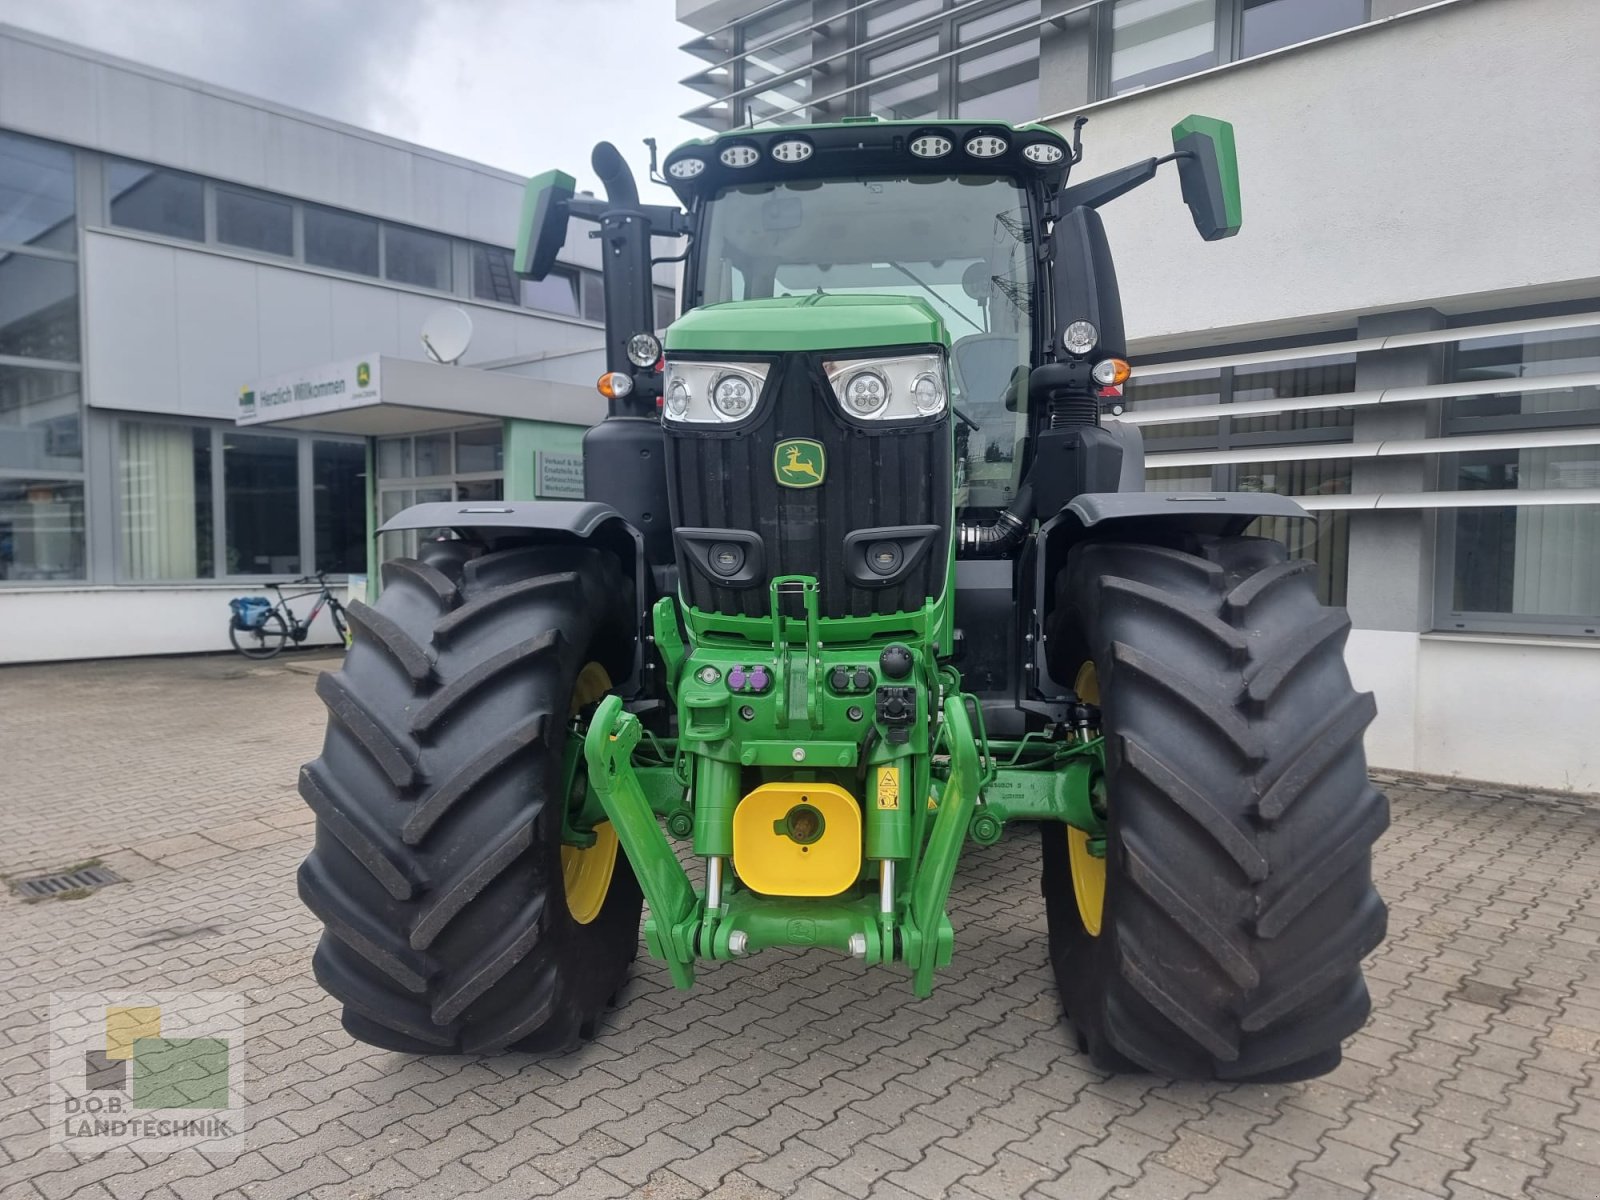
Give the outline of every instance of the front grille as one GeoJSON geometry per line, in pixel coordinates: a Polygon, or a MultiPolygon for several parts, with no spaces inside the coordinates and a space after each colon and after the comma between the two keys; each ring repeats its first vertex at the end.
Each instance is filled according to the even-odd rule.
{"type": "Polygon", "coordinates": [[[760,616],[771,611],[767,584],[778,575],[808,575],[820,581],[820,613],[825,617],[859,616],[916,610],[942,590],[946,574],[952,494],[952,456],[948,417],[930,424],[872,429],[846,419],[837,409],[821,367],[822,355],[786,355],[772,370],[755,423],[733,430],[667,425],[667,461],[673,526],[751,531],[764,545],[764,572],[751,586],[733,587],[713,580],[679,551],[679,570],[685,597],[692,607],[731,615],[760,616]],[[868,588],[852,581],[844,567],[844,539],[855,530],[893,526],[936,526],[941,531],[930,550],[896,584],[868,588]],[[809,438],[822,444],[827,458],[823,485],[799,490],[778,485],[773,466],[775,445],[788,438],[809,438]]]}

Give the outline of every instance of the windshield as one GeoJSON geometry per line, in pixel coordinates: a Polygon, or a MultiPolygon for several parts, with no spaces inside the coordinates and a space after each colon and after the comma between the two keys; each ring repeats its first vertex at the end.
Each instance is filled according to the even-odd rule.
{"type": "Polygon", "coordinates": [[[725,189],[712,200],[696,246],[702,304],[815,293],[888,293],[923,298],[941,317],[952,335],[952,387],[957,416],[958,506],[1000,507],[1014,496],[1025,424],[1026,388],[1012,381],[1030,362],[1033,259],[1025,193],[1013,180],[995,176],[914,176],[765,183],[725,189]]]}

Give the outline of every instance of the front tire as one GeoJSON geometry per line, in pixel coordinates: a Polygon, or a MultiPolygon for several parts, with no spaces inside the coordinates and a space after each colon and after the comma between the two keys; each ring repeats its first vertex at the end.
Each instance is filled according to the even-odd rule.
{"type": "Polygon", "coordinates": [[[618,604],[627,591],[612,558],[585,547],[523,547],[473,557],[461,542],[427,547],[424,559],[385,563],[383,592],[375,607],[353,602],[346,611],[356,636],[338,674],[323,673],[317,685],[330,713],[323,753],[300,772],[300,793],[317,816],[315,847],[299,871],[300,895],[326,926],[312,963],[320,984],[344,1005],[344,1027],[356,1039],[399,1051],[437,1053],[559,1050],[589,1033],[622,983],[637,949],[642,896],[624,855],[618,854],[597,898],[594,888],[569,905],[562,846],[563,754],[577,699],[631,645],[633,634],[618,604]]]}
{"type": "Polygon", "coordinates": [[[1361,1027],[1371,1007],[1359,963],[1383,938],[1387,913],[1371,882],[1370,849],[1388,823],[1387,800],[1369,783],[1361,738],[1375,711],[1371,695],[1353,691],[1343,659],[1349,616],[1318,603],[1307,563],[1288,560],[1281,544],[1258,538],[1198,538],[1183,548],[1095,542],[1074,548],[1060,578],[1050,629],[1052,671],[1097,686],[1105,741],[1107,830],[1100,909],[1084,902],[1084,856],[1060,825],[1044,825],[1044,880],[1053,966],[1068,1014],[1095,1064],[1107,1070],[1142,1069],[1173,1078],[1284,1081],[1324,1074],[1340,1062],[1341,1041],[1361,1027]]]}

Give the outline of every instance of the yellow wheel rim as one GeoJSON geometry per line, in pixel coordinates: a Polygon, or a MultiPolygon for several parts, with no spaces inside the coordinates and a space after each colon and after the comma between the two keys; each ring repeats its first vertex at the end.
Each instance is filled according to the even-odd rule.
{"type": "MultiPolygon", "coordinates": [[[[1074,893],[1081,921],[1086,932],[1096,937],[1101,933],[1106,887],[1106,864],[1104,856],[1094,856],[1089,849],[1089,834],[1069,826],[1067,830],[1070,870],[1074,893]]],[[[1084,661],[1075,677],[1074,690],[1084,703],[1099,705],[1101,700],[1096,669],[1092,661],[1084,661]]]]}
{"type": "MultiPolygon", "coordinates": [[[[561,861],[566,899],[571,916],[577,923],[588,924],[598,916],[604,905],[614,871],[618,850],[618,839],[609,821],[595,825],[596,840],[592,846],[584,848],[562,845],[561,861]]],[[[572,696],[569,713],[573,716],[605,695],[612,685],[609,675],[599,663],[589,662],[580,671],[572,696]]]]}
{"type": "Polygon", "coordinates": [[[1104,857],[1098,857],[1090,853],[1088,833],[1071,827],[1067,828],[1070,867],[1074,893],[1081,921],[1086,932],[1097,937],[1101,931],[1106,883],[1106,865],[1104,857]]]}

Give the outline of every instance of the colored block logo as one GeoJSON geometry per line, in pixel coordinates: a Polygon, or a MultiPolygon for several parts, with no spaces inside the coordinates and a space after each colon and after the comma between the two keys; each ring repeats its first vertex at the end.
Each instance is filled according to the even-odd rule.
{"type": "Polygon", "coordinates": [[[137,1109],[215,1109],[228,1107],[229,1047],[227,1040],[219,1038],[143,1038],[136,1043],[133,1060],[133,1106],[137,1109]]]}
{"type": "Polygon", "coordinates": [[[370,385],[371,377],[371,371],[369,363],[363,361],[358,364],[356,370],[356,378],[357,386],[364,388],[370,385]]]}
{"type": "Polygon", "coordinates": [[[791,488],[809,488],[821,485],[825,476],[825,452],[821,443],[808,439],[792,438],[778,442],[774,450],[774,468],[776,480],[780,485],[791,488]]]}
{"type": "Polygon", "coordinates": [[[111,1006],[106,1009],[105,1032],[105,1054],[108,1059],[132,1059],[135,1042],[142,1038],[157,1038],[161,1032],[160,1009],[155,1006],[111,1006]]]}
{"type": "Polygon", "coordinates": [[[130,998],[104,994],[56,995],[52,1000],[49,1084],[52,1140],[59,1148],[92,1153],[114,1149],[162,1152],[199,1145],[214,1146],[243,1132],[244,1122],[239,1089],[245,1008],[243,998],[231,992],[154,993],[130,998]]]}

